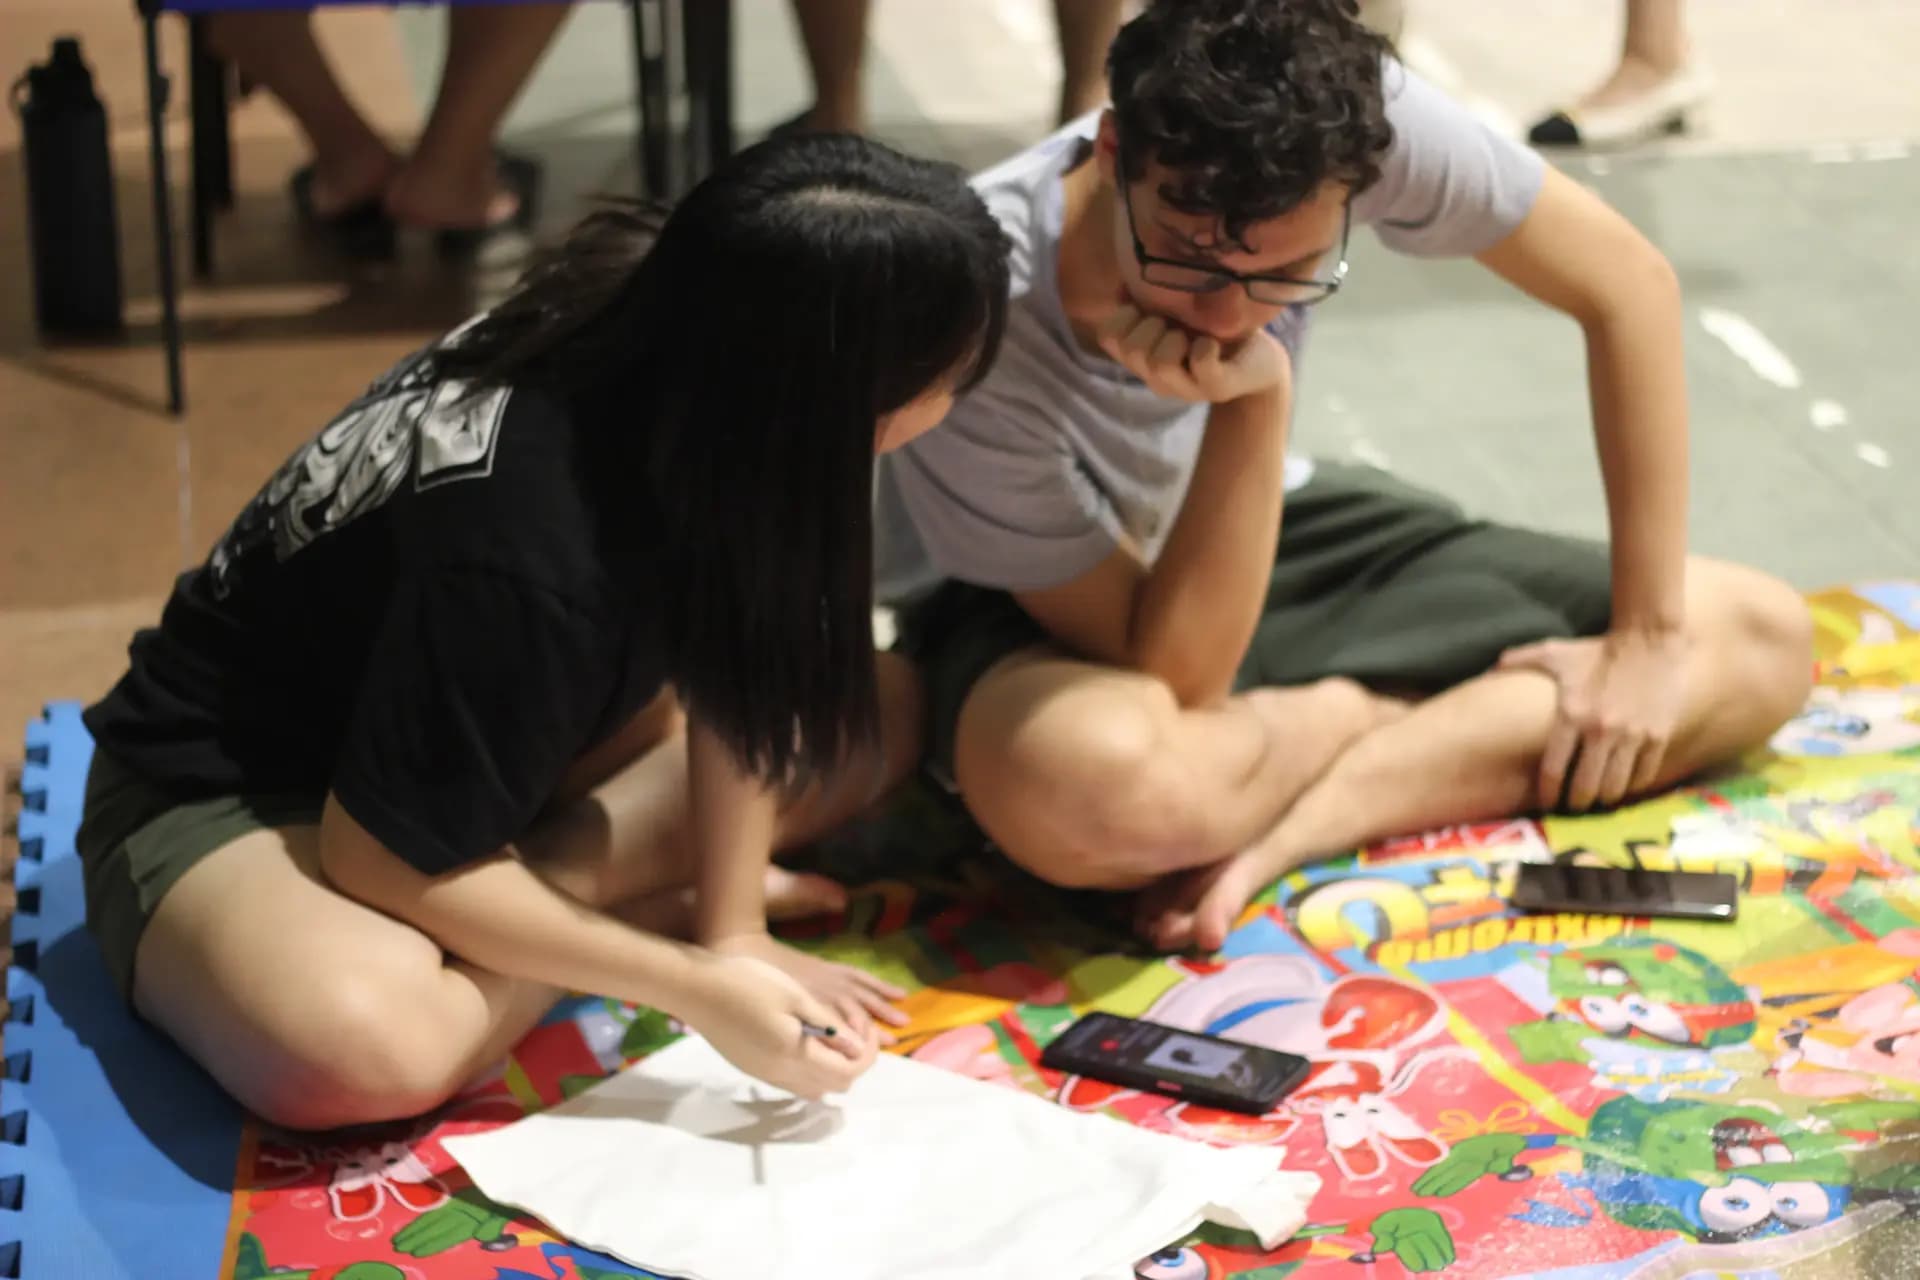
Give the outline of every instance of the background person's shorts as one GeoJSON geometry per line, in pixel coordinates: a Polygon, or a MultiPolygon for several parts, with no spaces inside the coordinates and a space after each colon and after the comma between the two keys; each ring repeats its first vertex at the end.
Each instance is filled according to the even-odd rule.
{"type": "Polygon", "coordinates": [[[82,819],[76,842],[83,869],[88,927],[103,952],[110,972],[123,998],[131,1005],[136,949],[148,921],[169,889],[198,862],[239,837],[259,829],[318,824],[324,799],[309,793],[213,797],[184,800],[96,749],[89,770],[82,819]]]}
{"type": "MultiPolygon", "coordinates": [[[[1486,672],[1507,648],[1543,639],[1588,636],[1606,631],[1611,613],[1611,564],[1605,544],[1469,519],[1455,503],[1372,468],[1319,462],[1309,483],[1289,495],[1263,613],[1236,680],[1236,688],[1299,685],[1339,675],[1385,690],[1414,694],[1438,692],[1486,672]]],[[[956,725],[968,694],[988,670],[1012,653],[1046,642],[1047,636],[1007,592],[950,582],[900,612],[897,650],[921,666],[929,692],[928,768],[950,787],[956,725]]]]}

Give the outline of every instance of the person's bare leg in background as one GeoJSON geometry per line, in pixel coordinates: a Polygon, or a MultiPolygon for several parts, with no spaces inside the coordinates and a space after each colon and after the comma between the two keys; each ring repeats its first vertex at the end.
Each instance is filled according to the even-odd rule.
{"type": "Polygon", "coordinates": [[[1580,105],[1590,108],[1616,106],[1638,99],[1686,67],[1690,51],[1685,31],[1683,0],[1625,0],[1625,21],[1620,60],[1605,82],[1583,98],[1580,105]]]}
{"type": "MultiPolygon", "coordinates": [[[[793,8],[815,92],[815,102],[796,124],[818,131],[863,132],[869,126],[864,86],[865,57],[870,27],[870,0],[793,0],[793,8]]],[[[1122,0],[1053,0],[1062,71],[1058,119],[1062,124],[1098,107],[1106,101],[1105,59],[1121,19],[1122,0]]],[[[930,38],[938,38],[937,20],[951,16],[946,8],[926,7],[926,28],[930,38]]]]}
{"type": "Polygon", "coordinates": [[[414,150],[388,188],[385,206],[397,220],[412,226],[439,228],[480,228],[499,224],[514,216],[518,197],[501,186],[493,147],[503,119],[572,9],[567,4],[459,6],[449,11],[449,39],[439,87],[430,116],[414,150]]]}
{"type": "Polygon", "coordinates": [[[815,92],[815,102],[800,122],[805,128],[826,132],[863,132],[868,127],[864,89],[864,66],[869,23],[869,0],[793,0],[793,7],[815,92]]]}
{"type": "Polygon", "coordinates": [[[480,228],[511,218],[518,198],[500,186],[493,148],[500,123],[571,9],[565,4],[459,6],[448,13],[449,40],[438,93],[425,127],[410,157],[401,162],[347,97],[315,38],[309,12],[267,11],[208,15],[212,48],[280,101],[294,118],[315,154],[310,212],[324,220],[380,197],[399,222],[433,228],[480,228]]]}
{"type": "Polygon", "coordinates": [[[208,14],[205,20],[212,50],[235,65],[251,81],[270,92],[293,117],[313,153],[312,214],[324,220],[381,196],[399,166],[397,157],[346,96],[315,37],[309,11],[277,10],[208,14]]]}
{"type": "Polygon", "coordinates": [[[1122,0],[1053,0],[1062,71],[1062,85],[1058,119],[1063,124],[1103,105],[1107,101],[1106,55],[1121,21],[1122,0]]]}

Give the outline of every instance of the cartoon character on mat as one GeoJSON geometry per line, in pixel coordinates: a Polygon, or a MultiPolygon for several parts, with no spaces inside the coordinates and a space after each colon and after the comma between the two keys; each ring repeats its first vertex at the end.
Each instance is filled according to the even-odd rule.
{"type": "Polygon", "coordinates": [[[1228,1280],[1235,1277],[1258,1280],[1286,1275],[1296,1268],[1312,1247],[1310,1239],[1295,1239],[1274,1252],[1263,1249],[1254,1235],[1208,1224],[1195,1238],[1160,1250],[1135,1265],[1135,1280],[1228,1280]]]}
{"type": "Polygon", "coordinates": [[[1782,1052],[1770,1069],[1783,1092],[1806,1097],[1836,1097],[1863,1094],[1891,1082],[1920,1086],[1920,998],[1906,982],[1878,986],[1847,1001],[1831,1021],[1817,1024],[1796,1018],[1777,1037],[1782,1052]]]}
{"type": "MultiPolygon", "coordinates": [[[[1447,1050],[1418,1048],[1444,1028],[1446,1010],[1430,992],[1386,976],[1348,974],[1329,986],[1313,963],[1295,956],[1255,955],[1221,963],[1172,961],[1192,978],[1165,993],[1144,1015],[1148,1020],[1305,1056],[1314,1064],[1310,1075],[1278,1108],[1264,1116],[1250,1117],[1187,1103],[1169,1105],[1155,1122],[1177,1132],[1208,1141],[1253,1144],[1282,1142],[1298,1127],[1300,1115],[1319,1115],[1329,1155],[1346,1179],[1363,1181],[1383,1176],[1394,1161],[1416,1166],[1431,1165],[1446,1156],[1446,1147],[1395,1101],[1427,1066],[1451,1056],[1447,1050]]],[[[1076,1076],[1063,1083],[1059,1101],[1076,1109],[1099,1109],[1135,1095],[1121,1087],[1076,1076]]]]}
{"type": "Polygon", "coordinates": [[[397,1267],[387,1262],[362,1260],[334,1266],[300,1268],[270,1265],[260,1239],[249,1231],[239,1237],[232,1271],[228,1280],[408,1280],[406,1274],[397,1267]]]}
{"type": "Polygon", "coordinates": [[[392,1265],[407,1256],[424,1257],[472,1242],[487,1254],[508,1254],[524,1245],[530,1230],[515,1224],[470,1188],[461,1188],[458,1170],[439,1140],[457,1133],[489,1129],[521,1118],[525,1108],[505,1093],[485,1091],[455,1101],[433,1118],[361,1132],[359,1142],[309,1145],[293,1135],[263,1130],[248,1180],[250,1231],[278,1255],[295,1249],[294,1257],[310,1268],[327,1259],[308,1280],[356,1280],[402,1280],[392,1265]],[[388,1237],[395,1258],[372,1243],[388,1237]],[[378,1259],[351,1256],[371,1246],[378,1259]]]}
{"type": "MultiPolygon", "coordinates": [[[[1686,1100],[1651,1102],[1620,1096],[1595,1109],[1586,1136],[1485,1134],[1459,1141],[1445,1160],[1424,1172],[1412,1186],[1423,1197],[1454,1197],[1488,1176],[1519,1184],[1535,1177],[1520,1157],[1559,1146],[1582,1153],[1580,1172],[1562,1175],[1511,1218],[1536,1225],[1575,1230],[1591,1225],[1596,1208],[1621,1225],[1645,1232],[1674,1233],[1710,1245],[1805,1231],[1836,1219],[1851,1206],[1889,1199],[1908,1207],[1920,1203],[1920,1164],[1889,1165],[1863,1178],[1852,1157],[1881,1143],[1883,1127],[1920,1122],[1914,1107],[1905,1104],[1861,1103],[1827,1106],[1800,1123],[1766,1107],[1686,1100]]],[[[1400,1222],[1397,1209],[1374,1222],[1375,1254],[1399,1253],[1400,1222]]],[[[1425,1221],[1409,1241],[1430,1254],[1436,1250],[1435,1221],[1425,1221]]],[[[1452,1256],[1451,1238],[1440,1252],[1452,1256]]]]}
{"type": "Polygon", "coordinates": [[[332,1220],[345,1223],[376,1221],[389,1206],[409,1217],[437,1209],[448,1201],[449,1191],[415,1151],[412,1141],[392,1140],[352,1147],[296,1147],[264,1142],[255,1159],[257,1190],[270,1190],[300,1185],[315,1185],[324,1176],[326,1205],[332,1220]]]}
{"type": "Polygon", "coordinates": [[[1656,1050],[1712,1049],[1750,1042],[1756,1026],[1756,1008],[1751,996],[1716,964],[1688,948],[1651,938],[1628,938],[1554,955],[1548,962],[1548,988],[1558,1003],[1546,1020],[1515,1025],[1508,1032],[1526,1062],[1579,1061],[1591,1056],[1586,1044],[1598,1036],[1656,1050]]]}
{"type": "Polygon", "coordinates": [[[1786,1037],[1798,1030],[1825,1025],[1854,998],[1878,988],[1902,984],[1914,976],[1920,964],[1920,928],[1897,928],[1874,940],[1855,942],[1743,965],[1734,975],[1760,999],[1758,1046],[1786,1048],[1786,1037]]]}
{"type": "Polygon", "coordinates": [[[1839,688],[1823,685],[1813,688],[1806,709],[1775,733],[1770,745],[1779,755],[1831,757],[1897,752],[1920,747],[1920,686],[1839,688]]]}
{"type": "Polygon", "coordinates": [[[338,1221],[351,1222],[377,1217],[390,1198],[396,1207],[418,1214],[439,1207],[449,1199],[448,1191],[405,1142],[387,1142],[380,1145],[332,1151],[334,1167],[326,1193],[334,1216],[338,1221]]]}
{"type": "Polygon", "coordinates": [[[1034,1066],[1039,1052],[1032,1039],[1036,1031],[1048,1038],[1073,1017],[1068,986],[1057,975],[1025,962],[1003,962],[980,972],[957,975],[939,986],[916,990],[898,1003],[911,1021],[899,1031],[896,1053],[984,1082],[1022,1090],[1044,1091],[1034,1066]]]}

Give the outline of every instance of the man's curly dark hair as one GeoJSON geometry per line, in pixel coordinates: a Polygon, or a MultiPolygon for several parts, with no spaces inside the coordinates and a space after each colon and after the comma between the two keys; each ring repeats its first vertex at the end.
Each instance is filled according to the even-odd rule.
{"type": "Polygon", "coordinates": [[[1380,156],[1394,136],[1385,114],[1382,61],[1390,44],[1359,21],[1356,0],[1154,0],[1119,32],[1109,52],[1107,76],[1117,121],[1122,179],[1135,180],[1153,160],[1175,172],[1159,195],[1177,210],[1220,217],[1226,235],[1238,241],[1249,225],[1285,214],[1310,199],[1325,181],[1340,182],[1357,193],[1378,180],[1380,156]]]}

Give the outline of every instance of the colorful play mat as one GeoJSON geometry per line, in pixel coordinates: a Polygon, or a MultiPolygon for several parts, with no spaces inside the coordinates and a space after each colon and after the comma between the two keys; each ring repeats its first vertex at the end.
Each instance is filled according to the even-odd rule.
{"type": "MultiPolygon", "coordinates": [[[[883,882],[858,892],[844,920],[795,940],[913,987],[903,1052],[985,1081],[1208,1143],[1266,1145],[1276,1161],[1325,1179],[1304,1231],[1277,1251],[1214,1228],[1140,1263],[1146,1280],[1446,1277],[1677,1280],[1685,1276],[1914,1278],[1920,1262],[1920,584],[1882,581],[1814,596],[1820,680],[1807,710],[1737,770],[1661,800],[1598,818],[1503,822],[1397,840],[1288,877],[1248,910],[1220,956],[1166,959],[1138,953],[1067,900],[989,876],[957,890],[883,882]],[[1277,1111],[1252,1119],[1057,1076],[1038,1067],[1039,1049],[1069,1021],[1093,1008],[1140,1016],[1305,1054],[1314,1073],[1277,1111]],[[1730,871],[1743,885],[1739,923],[1728,926],[1583,916],[1517,917],[1501,898],[1516,863],[1558,857],[1730,871]]],[[[0,1273],[69,1280],[591,1280],[645,1274],[573,1246],[477,1195],[440,1143],[445,1136],[500,1125],[572,1094],[680,1034],[662,1015],[600,1000],[573,1000],[527,1038],[500,1072],[427,1121],[317,1140],[272,1132],[239,1115],[188,1062],[122,1011],[84,930],[72,840],[90,747],[70,705],[30,729],[2,1111],[0,1273]]],[[[835,1259],[823,1256],[794,1273],[831,1280],[835,1259]]]]}

